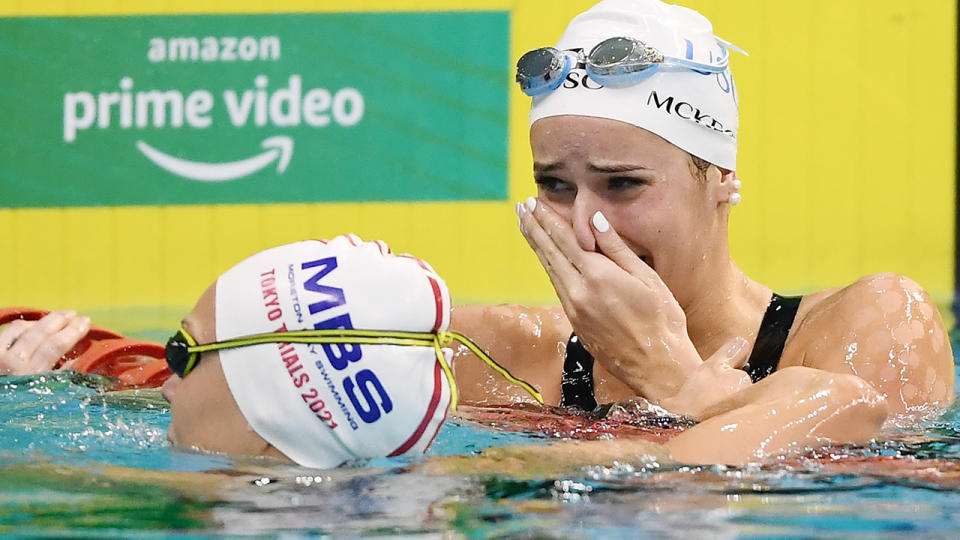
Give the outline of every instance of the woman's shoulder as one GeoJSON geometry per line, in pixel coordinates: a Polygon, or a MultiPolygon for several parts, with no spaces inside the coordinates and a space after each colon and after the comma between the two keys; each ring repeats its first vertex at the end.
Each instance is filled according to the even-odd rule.
{"type": "Polygon", "coordinates": [[[936,306],[924,289],[910,278],[894,273],[881,273],[866,276],[845,287],[826,290],[807,295],[802,303],[781,360],[780,367],[800,365],[841,373],[851,373],[869,381],[884,394],[900,396],[896,403],[890,403],[893,412],[932,402],[946,402],[953,391],[953,358],[946,330],[936,306]]]}
{"type": "Polygon", "coordinates": [[[942,321],[935,305],[924,289],[914,280],[896,273],[880,273],[864,276],[847,286],[828,289],[805,295],[799,309],[795,326],[797,333],[815,329],[820,330],[831,327],[837,329],[841,328],[851,331],[871,331],[887,327],[895,323],[918,324],[937,322],[942,326],[942,321]]]}

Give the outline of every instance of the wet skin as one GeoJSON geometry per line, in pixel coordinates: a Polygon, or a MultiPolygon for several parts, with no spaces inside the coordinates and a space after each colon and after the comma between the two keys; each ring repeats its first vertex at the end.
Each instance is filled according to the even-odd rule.
{"type": "MultiPolygon", "coordinates": [[[[690,415],[751,385],[736,377],[739,357],[720,365],[706,361],[744,340],[747,353],[752,347],[772,290],[748,278],[729,257],[727,222],[736,174],[711,166],[701,180],[688,154],[646,130],[611,120],[571,116],[545,118],[532,125],[531,138],[538,198],[518,208],[522,233],[541,260],[556,290],[563,309],[518,306],[455,308],[452,327],[470,334],[498,358],[534,381],[553,404],[558,402],[564,341],[574,329],[595,358],[598,401],[605,402],[640,396],[690,415]],[[698,371],[710,364],[717,384],[688,385],[693,378],[711,379],[698,371]],[[611,227],[603,233],[592,222],[599,210],[611,227]]],[[[862,278],[850,286],[805,295],[777,371],[796,365],[855,376],[876,389],[893,415],[946,406],[953,400],[954,364],[943,323],[929,297],[916,283],[896,274],[879,274],[862,278]]],[[[483,389],[489,375],[459,350],[457,370],[464,399],[491,404],[523,399],[512,390],[495,388],[493,395],[483,389]]]]}
{"type": "MultiPolygon", "coordinates": [[[[73,311],[53,311],[37,321],[14,320],[0,328],[0,374],[21,375],[39,373],[53,369],[64,355],[70,351],[90,330],[90,317],[79,316],[73,311]]],[[[63,368],[69,368],[69,363],[63,368]]]]}

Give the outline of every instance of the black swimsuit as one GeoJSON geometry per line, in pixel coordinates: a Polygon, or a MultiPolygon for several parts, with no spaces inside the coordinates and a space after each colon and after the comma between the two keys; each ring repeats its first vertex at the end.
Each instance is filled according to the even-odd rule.
{"type": "MultiPolygon", "coordinates": [[[[775,371],[784,348],[785,343],[794,320],[802,297],[784,297],[774,293],[762,320],[749,361],[741,368],[749,374],[753,382],[757,382],[775,371]]],[[[577,407],[585,411],[592,411],[598,406],[594,393],[593,367],[594,359],[584,347],[577,336],[573,334],[567,344],[561,384],[561,407],[577,407]]]]}

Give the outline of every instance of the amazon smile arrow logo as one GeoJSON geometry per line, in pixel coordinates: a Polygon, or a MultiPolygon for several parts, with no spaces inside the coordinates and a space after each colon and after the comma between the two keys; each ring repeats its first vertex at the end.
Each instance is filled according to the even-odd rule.
{"type": "Polygon", "coordinates": [[[261,145],[266,151],[257,155],[243,160],[219,163],[210,163],[185,160],[165,154],[142,141],[137,141],[136,146],[153,163],[173,174],[192,180],[206,182],[220,182],[229,181],[244,177],[259,171],[266,167],[276,159],[278,174],[282,174],[289,164],[293,151],[293,140],[286,136],[273,136],[264,140],[261,145]]]}

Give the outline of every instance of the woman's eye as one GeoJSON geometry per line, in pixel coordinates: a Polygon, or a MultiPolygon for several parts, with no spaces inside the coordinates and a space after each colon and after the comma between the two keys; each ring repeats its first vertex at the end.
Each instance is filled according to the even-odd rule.
{"type": "Polygon", "coordinates": [[[574,189],[572,185],[562,180],[551,177],[538,177],[535,181],[539,188],[548,193],[561,193],[572,192],[574,189]]]}
{"type": "Polygon", "coordinates": [[[608,180],[608,189],[615,191],[623,190],[640,187],[646,185],[645,181],[641,179],[629,177],[616,177],[608,180]]]}

